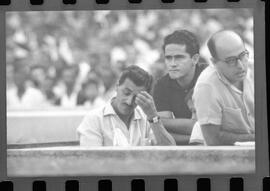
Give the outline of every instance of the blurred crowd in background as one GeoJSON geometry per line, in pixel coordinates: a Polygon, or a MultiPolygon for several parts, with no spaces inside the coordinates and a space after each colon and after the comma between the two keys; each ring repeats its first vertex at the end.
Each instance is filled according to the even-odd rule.
{"type": "Polygon", "coordinates": [[[118,11],[42,12],[11,12],[6,15],[6,78],[7,110],[32,108],[41,109],[51,107],[72,108],[76,107],[93,108],[100,106],[110,99],[114,94],[114,89],[119,75],[126,66],[134,64],[139,66],[149,72],[157,79],[164,75],[165,67],[163,60],[162,43],[165,36],[177,29],[186,29],[196,33],[201,44],[201,55],[200,62],[210,63],[210,55],[205,45],[210,35],[219,30],[227,28],[231,29],[242,35],[253,60],[253,15],[250,9],[192,9],[188,10],[142,10],[118,11]]]}

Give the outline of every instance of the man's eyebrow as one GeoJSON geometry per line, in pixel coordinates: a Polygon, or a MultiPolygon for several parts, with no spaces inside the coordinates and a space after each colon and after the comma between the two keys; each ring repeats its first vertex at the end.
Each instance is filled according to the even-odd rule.
{"type": "Polygon", "coordinates": [[[241,52],[239,55],[233,56],[231,56],[224,59],[233,59],[237,58],[245,53],[245,51],[241,52]]]}
{"type": "Polygon", "coordinates": [[[132,90],[127,87],[125,87],[124,90],[126,90],[130,92],[132,92],[132,90]]]}

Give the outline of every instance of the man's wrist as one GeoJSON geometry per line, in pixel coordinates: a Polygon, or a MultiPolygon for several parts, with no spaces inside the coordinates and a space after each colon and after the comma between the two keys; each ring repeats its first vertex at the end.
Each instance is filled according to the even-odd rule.
{"type": "Polygon", "coordinates": [[[151,123],[158,123],[160,120],[160,118],[157,114],[156,116],[149,119],[148,117],[148,122],[151,123]]]}

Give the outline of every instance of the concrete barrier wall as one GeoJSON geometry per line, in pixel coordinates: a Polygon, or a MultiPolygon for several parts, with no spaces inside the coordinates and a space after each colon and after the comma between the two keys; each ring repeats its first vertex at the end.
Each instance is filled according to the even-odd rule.
{"type": "Polygon", "coordinates": [[[77,141],[76,130],[83,117],[87,114],[87,111],[58,111],[53,110],[51,111],[27,111],[7,112],[7,144],[32,144],[39,143],[62,142],[66,142],[77,141]]]}
{"type": "Polygon", "coordinates": [[[178,147],[175,146],[171,147],[138,147],[124,148],[102,147],[95,148],[67,147],[24,149],[9,149],[7,153],[7,164],[8,176],[82,176],[93,175],[97,176],[106,175],[180,175],[191,174],[195,175],[204,174],[242,174],[255,172],[255,152],[254,147],[225,146],[219,147],[189,146],[184,146],[178,147]]]}

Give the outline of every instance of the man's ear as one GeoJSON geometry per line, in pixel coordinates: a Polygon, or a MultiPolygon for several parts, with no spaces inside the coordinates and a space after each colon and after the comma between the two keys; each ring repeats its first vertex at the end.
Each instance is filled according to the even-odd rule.
{"type": "Polygon", "coordinates": [[[192,61],[195,66],[199,61],[200,55],[198,54],[196,54],[192,56],[192,61]]]}

